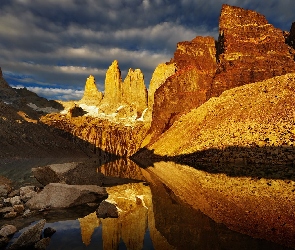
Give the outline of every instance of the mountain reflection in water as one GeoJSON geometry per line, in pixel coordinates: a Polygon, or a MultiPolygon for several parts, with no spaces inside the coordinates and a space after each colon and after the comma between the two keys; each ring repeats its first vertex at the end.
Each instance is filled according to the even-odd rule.
{"type": "Polygon", "coordinates": [[[92,212],[75,219],[67,219],[65,214],[61,217],[57,217],[50,221],[48,215],[46,227],[50,226],[58,231],[52,236],[50,244],[47,249],[103,249],[107,250],[116,249],[158,249],[162,250],[169,249],[249,249],[289,249],[269,241],[258,239],[230,230],[223,224],[217,223],[200,211],[211,209],[210,205],[202,195],[197,190],[192,176],[194,171],[199,171],[186,166],[171,163],[163,162],[150,167],[141,168],[129,159],[119,159],[115,161],[103,164],[98,164],[97,171],[116,180],[106,188],[109,195],[108,200],[116,204],[119,210],[119,218],[98,219],[94,211],[97,207],[93,207],[92,212]],[[184,174],[188,167],[191,179],[184,174]],[[119,178],[124,178],[124,182],[120,184],[119,178]]]}

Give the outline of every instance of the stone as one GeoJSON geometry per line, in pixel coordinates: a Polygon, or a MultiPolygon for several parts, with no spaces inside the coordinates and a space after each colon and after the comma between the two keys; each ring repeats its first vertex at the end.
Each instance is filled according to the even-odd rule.
{"type": "Polygon", "coordinates": [[[116,205],[107,201],[103,200],[96,211],[97,217],[100,218],[118,218],[119,214],[118,213],[118,209],[116,205]]]}
{"type": "Polygon", "coordinates": [[[17,228],[13,225],[4,225],[0,230],[0,237],[1,235],[0,239],[2,237],[9,237],[13,235],[17,230],[17,228]]]}
{"type": "Polygon", "coordinates": [[[56,232],[56,230],[50,227],[48,227],[44,229],[43,233],[45,238],[50,237],[56,232]]]}
{"type": "Polygon", "coordinates": [[[12,191],[8,194],[8,198],[9,196],[10,198],[16,196],[20,196],[20,191],[21,190],[17,189],[12,191]]]}
{"type": "Polygon", "coordinates": [[[9,213],[4,214],[3,218],[7,218],[5,219],[11,218],[15,218],[17,216],[17,212],[13,211],[11,212],[7,212],[9,213]]]}
{"type": "Polygon", "coordinates": [[[12,206],[17,205],[23,204],[22,203],[20,196],[15,196],[11,198],[10,197],[10,202],[12,206]]]}
{"type": "Polygon", "coordinates": [[[32,172],[35,178],[44,186],[50,183],[63,183],[71,185],[94,185],[101,186],[104,178],[104,174],[96,172],[97,166],[95,163],[71,162],[72,163],[54,164],[42,167],[32,168],[32,172]]]}
{"type": "Polygon", "coordinates": [[[6,198],[8,193],[8,189],[7,186],[3,185],[0,185],[0,197],[5,197],[6,198]]]}
{"type": "Polygon", "coordinates": [[[122,85],[122,93],[123,97],[122,98],[122,102],[128,104],[126,105],[131,106],[135,108],[137,112],[139,117],[140,117],[143,112],[147,107],[147,90],[144,82],[144,78],[143,74],[140,69],[136,69],[134,70],[130,68],[124,81],[122,85]]]}
{"type": "Polygon", "coordinates": [[[47,220],[43,219],[38,222],[35,225],[31,226],[20,235],[17,239],[8,249],[11,250],[22,249],[26,248],[29,249],[29,247],[33,248],[36,242],[40,241],[42,231],[45,225],[46,221],[47,220]]]}
{"type": "Polygon", "coordinates": [[[38,210],[36,209],[55,208],[66,208],[76,206],[90,202],[94,202],[97,200],[103,199],[107,197],[107,194],[105,188],[99,187],[95,185],[72,185],[57,183],[50,183],[39,193],[28,201],[26,205],[29,209],[38,210]]]}
{"type": "Polygon", "coordinates": [[[49,246],[50,242],[50,238],[46,237],[47,238],[43,238],[37,242],[36,242],[34,246],[35,250],[47,250],[45,249],[49,246]]]}
{"type": "Polygon", "coordinates": [[[12,207],[5,207],[0,209],[0,214],[2,214],[2,215],[7,213],[12,212],[14,211],[12,207]]]}
{"type": "Polygon", "coordinates": [[[103,96],[102,92],[99,91],[96,85],[94,76],[90,75],[87,79],[86,81],[84,94],[82,98],[79,102],[90,106],[98,106],[100,103],[103,97],[103,96]]]}
{"type": "Polygon", "coordinates": [[[25,187],[21,187],[20,190],[20,197],[23,202],[26,202],[38,193],[34,190],[38,189],[34,186],[27,186],[25,187]]]}
{"type": "Polygon", "coordinates": [[[9,243],[10,239],[9,237],[0,237],[0,247],[1,249],[5,249],[5,246],[9,243]]]}
{"type": "Polygon", "coordinates": [[[20,205],[14,205],[13,207],[14,211],[18,213],[19,214],[23,213],[24,209],[24,205],[22,204],[18,204],[20,205]]]}

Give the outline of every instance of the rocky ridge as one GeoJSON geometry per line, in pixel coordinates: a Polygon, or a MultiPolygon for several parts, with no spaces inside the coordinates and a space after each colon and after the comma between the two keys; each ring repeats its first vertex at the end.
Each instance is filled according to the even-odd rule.
{"type": "Polygon", "coordinates": [[[241,163],[265,163],[280,164],[293,163],[295,152],[294,148],[295,138],[294,94],[295,86],[295,74],[291,73],[285,75],[276,77],[260,82],[249,84],[231,89],[224,92],[218,97],[212,98],[198,108],[191,110],[188,114],[184,115],[176,122],[153,144],[148,147],[149,150],[153,150],[154,154],[164,156],[171,156],[190,155],[196,161],[202,161],[241,163]],[[197,152],[203,152],[204,155],[198,155],[197,152]]]}
{"type": "Polygon", "coordinates": [[[190,42],[184,42],[178,43],[176,51],[171,61],[177,65],[177,72],[171,76],[159,87],[155,93],[153,114],[153,118],[150,130],[143,146],[149,143],[154,143],[161,134],[171,127],[174,122],[183,114],[187,113],[191,109],[199,106],[214,96],[218,96],[225,90],[246,84],[264,80],[276,76],[283,75],[287,73],[295,72],[294,52],[293,45],[294,27],[286,39],[283,32],[267,22],[266,18],[262,15],[256,12],[228,5],[223,5],[220,16],[219,25],[219,38],[216,43],[212,37],[197,37],[190,42]]]}
{"type": "Polygon", "coordinates": [[[85,104],[90,106],[94,105],[95,106],[99,105],[103,97],[103,93],[98,90],[96,85],[94,76],[90,75],[87,79],[86,81],[84,94],[81,100],[80,99],[80,103],[85,104]]]}

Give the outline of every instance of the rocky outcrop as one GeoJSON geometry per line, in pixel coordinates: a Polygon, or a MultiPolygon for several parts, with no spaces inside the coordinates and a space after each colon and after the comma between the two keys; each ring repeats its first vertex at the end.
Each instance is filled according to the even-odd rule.
{"type": "Polygon", "coordinates": [[[70,185],[58,183],[50,183],[39,193],[29,200],[25,205],[30,209],[35,209],[58,208],[66,208],[76,206],[87,203],[92,202],[106,198],[107,198],[107,194],[105,188],[99,187],[95,185],[70,185]]]}
{"type": "MultiPolygon", "coordinates": [[[[220,32],[218,42],[215,42],[213,37],[197,37],[190,42],[184,42],[178,43],[174,58],[170,60],[177,65],[177,73],[168,78],[155,93],[155,102],[153,112],[153,118],[150,130],[143,146],[149,143],[155,142],[159,136],[171,126],[181,115],[186,113],[192,108],[196,108],[212,97],[220,95],[224,91],[239,86],[267,79],[295,71],[294,53],[292,54],[291,47],[287,45],[282,31],[269,24],[264,16],[256,12],[240,8],[227,5],[223,5],[220,16],[220,21],[219,26],[220,32]]],[[[289,39],[291,41],[293,32],[291,28],[289,39]]]]}
{"type": "Polygon", "coordinates": [[[104,96],[101,105],[102,110],[106,111],[110,110],[110,111],[119,106],[122,101],[122,82],[121,71],[117,60],[115,60],[108,69],[106,73],[105,83],[105,87],[104,96]]]}
{"type": "Polygon", "coordinates": [[[291,73],[286,75],[276,77],[260,82],[249,84],[226,91],[217,98],[212,98],[197,109],[191,110],[188,114],[184,115],[167,131],[163,134],[160,139],[149,147],[155,154],[164,156],[176,156],[208,151],[208,155],[200,156],[199,154],[196,158],[217,162],[229,162],[268,163],[282,164],[291,163],[295,160],[295,152],[294,147],[295,143],[294,116],[294,108],[295,98],[294,94],[295,84],[295,74],[291,73]]]}
{"type": "Polygon", "coordinates": [[[17,239],[12,245],[8,247],[9,250],[26,249],[36,249],[35,246],[35,244],[41,240],[42,231],[45,225],[46,221],[47,220],[43,219],[36,224],[30,227],[20,235],[17,239]]]}
{"type": "Polygon", "coordinates": [[[81,103],[91,106],[98,106],[100,103],[103,97],[103,93],[98,90],[96,85],[94,76],[90,75],[87,79],[86,81],[84,94],[80,102],[81,103]]]}
{"type": "Polygon", "coordinates": [[[140,69],[129,69],[128,73],[126,77],[122,86],[123,102],[132,107],[138,112],[137,116],[140,117],[142,113],[147,107],[147,90],[144,83],[144,78],[143,74],[140,69]]]}
{"type": "Polygon", "coordinates": [[[121,156],[129,156],[135,153],[139,148],[148,128],[146,124],[141,122],[132,124],[128,126],[123,123],[112,122],[107,119],[103,119],[81,116],[83,117],[73,117],[70,119],[58,114],[51,114],[41,118],[40,121],[48,125],[67,132],[73,136],[73,139],[80,139],[85,141],[93,151],[95,153],[102,156],[106,156],[110,154],[121,156]]]}
{"type": "Polygon", "coordinates": [[[152,119],[152,114],[154,102],[154,95],[156,90],[165,82],[167,78],[174,74],[176,71],[176,65],[173,63],[162,63],[164,64],[159,64],[154,71],[149,85],[148,96],[148,111],[146,117],[147,120],[151,121],[152,119]]]}
{"type": "Polygon", "coordinates": [[[269,24],[264,16],[254,11],[244,9],[227,5],[223,5],[220,16],[219,25],[219,30],[218,53],[217,58],[219,62],[217,71],[213,83],[211,96],[218,96],[225,90],[238,86],[263,80],[295,71],[295,64],[294,59],[290,53],[281,30],[273,27],[273,25],[269,24]]]}
{"type": "Polygon", "coordinates": [[[216,69],[215,46],[214,38],[206,37],[198,37],[190,42],[179,43],[175,53],[175,57],[172,61],[177,65],[178,70],[175,74],[171,76],[156,90],[154,100],[152,120],[151,128],[146,139],[143,144],[152,143],[177,120],[182,114],[187,112],[193,108],[199,106],[207,100],[209,95],[214,73],[216,69]]]}

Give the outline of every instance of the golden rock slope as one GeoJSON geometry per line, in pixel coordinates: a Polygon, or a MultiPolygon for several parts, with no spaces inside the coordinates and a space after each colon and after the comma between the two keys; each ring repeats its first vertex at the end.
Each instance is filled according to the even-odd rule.
{"type": "Polygon", "coordinates": [[[294,146],[295,142],[295,74],[291,73],[285,75],[272,78],[264,81],[246,85],[226,91],[219,97],[211,99],[198,108],[192,110],[187,114],[180,117],[180,119],[154,143],[147,148],[150,150],[154,150],[154,154],[164,156],[176,156],[208,150],[217,149],[217,153],[211,155],[210,160],[217,161],[237,160],[241,162],[246,161],[254,163],[261,163],[265,162],[278,163],[291,163],[295,158],[294,146]]]}

